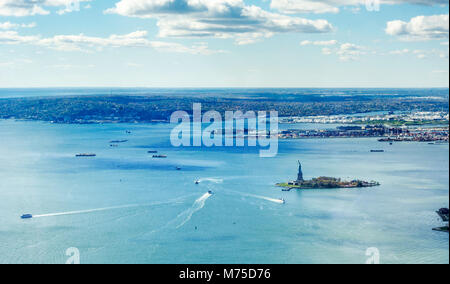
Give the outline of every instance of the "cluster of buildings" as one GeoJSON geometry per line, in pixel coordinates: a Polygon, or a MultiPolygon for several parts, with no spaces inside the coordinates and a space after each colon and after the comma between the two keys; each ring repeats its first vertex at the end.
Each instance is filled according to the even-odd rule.
{"type": "Polygon", "coordinates": [[[307,130],[298,129],[284,130],[280,131],[278,135],[280,139],[291,139],[314,138],[355,138],[374,137],[381,138],[380,142],[410,141],[431,142],[435,142],[439,141],[444,142],[448,142],[449,138],[449,132],[448,128],[443,127],[410,129],[402,127],[389,127],[382,125],[367,125],[365,126],[342,126],[335,129],[307,130]]]}
{"type": "Polygon", "coordinates": [[[414,142],[449,142],[449,128],[437,127],[439,128],[422,128],[412,129],[404,132],[397,135],[387,137],[379,140],[381,142],[409,142],[407,141],[414,142]]]}
{"type": "Polygon", "coordinates": [[[400,113],[388,112],[372,115],[342,115],[320,116],[291,117],[284,118],[280,118],[280,122],[288,124],[299,123],[310,123],[333,124],[351,124],[355,123],[366,124],[370,124],[374,122],[379,123],[388,122],[418,123],[426,121],[439,123],[442,122],[444,123],[449,121],[449,112],[424,112],[400,113]]]}
{"type": "Polygon", "coordinates": [[[389,135],[398,135],[402,134],[405,130],[401,128],[388,128],[382,125],[369,125],[365,126],[342,126],[335,129],[306,130],[297,129],[285,130],[279,131],[279,139],[290,139],[313,138],[335,138],[339,137],[344,138],[372,137],[381,137],[389,135]]]}

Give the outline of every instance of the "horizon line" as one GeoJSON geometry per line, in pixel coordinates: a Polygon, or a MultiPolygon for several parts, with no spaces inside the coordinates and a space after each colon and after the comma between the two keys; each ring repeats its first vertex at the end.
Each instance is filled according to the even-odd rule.
{"type": "Polygon", "coordinates": [[[159,87],[137,86],[49,86],[43,86],[21,87],[1,87],[0,85],[0,90],[11,89],[76,89],[85,89],[89,88],[94,89],[450,89],[450,86],[439,87],[435,86],[421,87],[406,87],[402,86],[392,87],[375,87],[371,86],[367,87],[235,87],[222,87],[218,86],[214,87],[209,87],[205,86],[201,87],[159,87]]]}

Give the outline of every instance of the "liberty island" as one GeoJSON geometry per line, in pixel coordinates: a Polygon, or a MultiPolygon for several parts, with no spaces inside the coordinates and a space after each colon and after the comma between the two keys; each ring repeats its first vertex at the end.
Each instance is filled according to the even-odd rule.
{"type": "Polygon", "coordinates": [[[297,162],[299,166],[298,171],[297,180],[284,183],[279,183],[275,185],[286,189],[283,191],[289,191],[292,189],[322,189],[345,188],[359,188],[372,187],[379,186],[381,183],[373,181],[369,182],[360,180],[344,181],[340,178],[328,177],[323,176],[309,180],[305,180],[303,177],[302,165],[300,161],[297,162]]]}

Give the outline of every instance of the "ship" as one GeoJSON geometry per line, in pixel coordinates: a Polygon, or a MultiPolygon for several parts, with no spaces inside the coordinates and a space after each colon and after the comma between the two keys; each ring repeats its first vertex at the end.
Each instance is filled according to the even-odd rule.
{"type": "Polygon", "coordinates": [[[25,214],[21,216],[21,219],[29,219],[33,218],[32,214],[25,214]]]}
{"type": "Polygon", "coordinates": [[[80,154],[76,154],[76,157],[96,157],[96,154],[84,153],[80,154]]]}
{"type": "Polygon", "coordinates": [[[153,155],[153,158],[167,158],[167,156],[165,155],[153,155]]]}
{"type": "Polygon", "coordinates": [[[112,140],[114,141],[110,141],[109,143],[114,144],[121,143],[125,143],[129,141],[127,140],[112,140]]]}

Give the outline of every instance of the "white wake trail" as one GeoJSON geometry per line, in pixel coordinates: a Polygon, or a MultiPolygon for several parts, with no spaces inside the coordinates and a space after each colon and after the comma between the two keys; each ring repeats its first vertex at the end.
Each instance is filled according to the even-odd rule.
{"type": "Polygon", "coordinates": [[[210,182],[218,184],[223,183],[223,179],[215,178],[203,178],[198,180],[199,183],[206,182],[210,182]]]}
{"type": "Polygon", "coordinates": [[[147,207],[162,205],[172,204],[191,196],[191,195],[183,197],[182,197],[164,202],[158,202],[146,204],[134,204],[118,206],[93,209],[85,210],[74,211],[55,213],[44,214],[36,215],[32,215],[32,219],[37,218],[52,217],[61,216],[72,215],[85,214],[106,211],[115,210],[128,208],[147,207]]]}
{"type": "Polygon", "coordinates": [[[56,213],[45,214],[39,215],[33,215],[33,219],[34,218],[53,217],[58,216],[72,215],[83,214],[98,212],[105,211],[113,210],[118,209],[128,208],[137,207],[143,206],[144,205],[139,205],[135,204],[137,205],[127,205],[123,206],[111,207],[102,208],[86,210],[75,211],[56,213]]]}
{"type": "Polygon", "coordinates": [[[180,228],[190,221],[193,215],[200,210],[204,208],[206,201],[213,195],[210,193],[206,193],[194,202],[193,206],[185,211],[178,215],[174,222],[176,222],[181,219],[182,220],[180,224],[175,228],[179,229],[180,228]]]}
{"type": "Polygon", "coordinates": [[[279,204],[285,204],[285,200],[283,199],[279,199],[268,197],[251,194],[244,193],[235,191],[229,191],[238,194],[245,197],[250,197],[259,199],[268,201],[279,204]]]}
{"type": "Polygon", "coordinates": [[[268,197],[253,195],[248,195],[248,196],[264,200],[280,204],[284,204],[285,202],[285,201],[281,199],[277,199],[268,197]]]}

